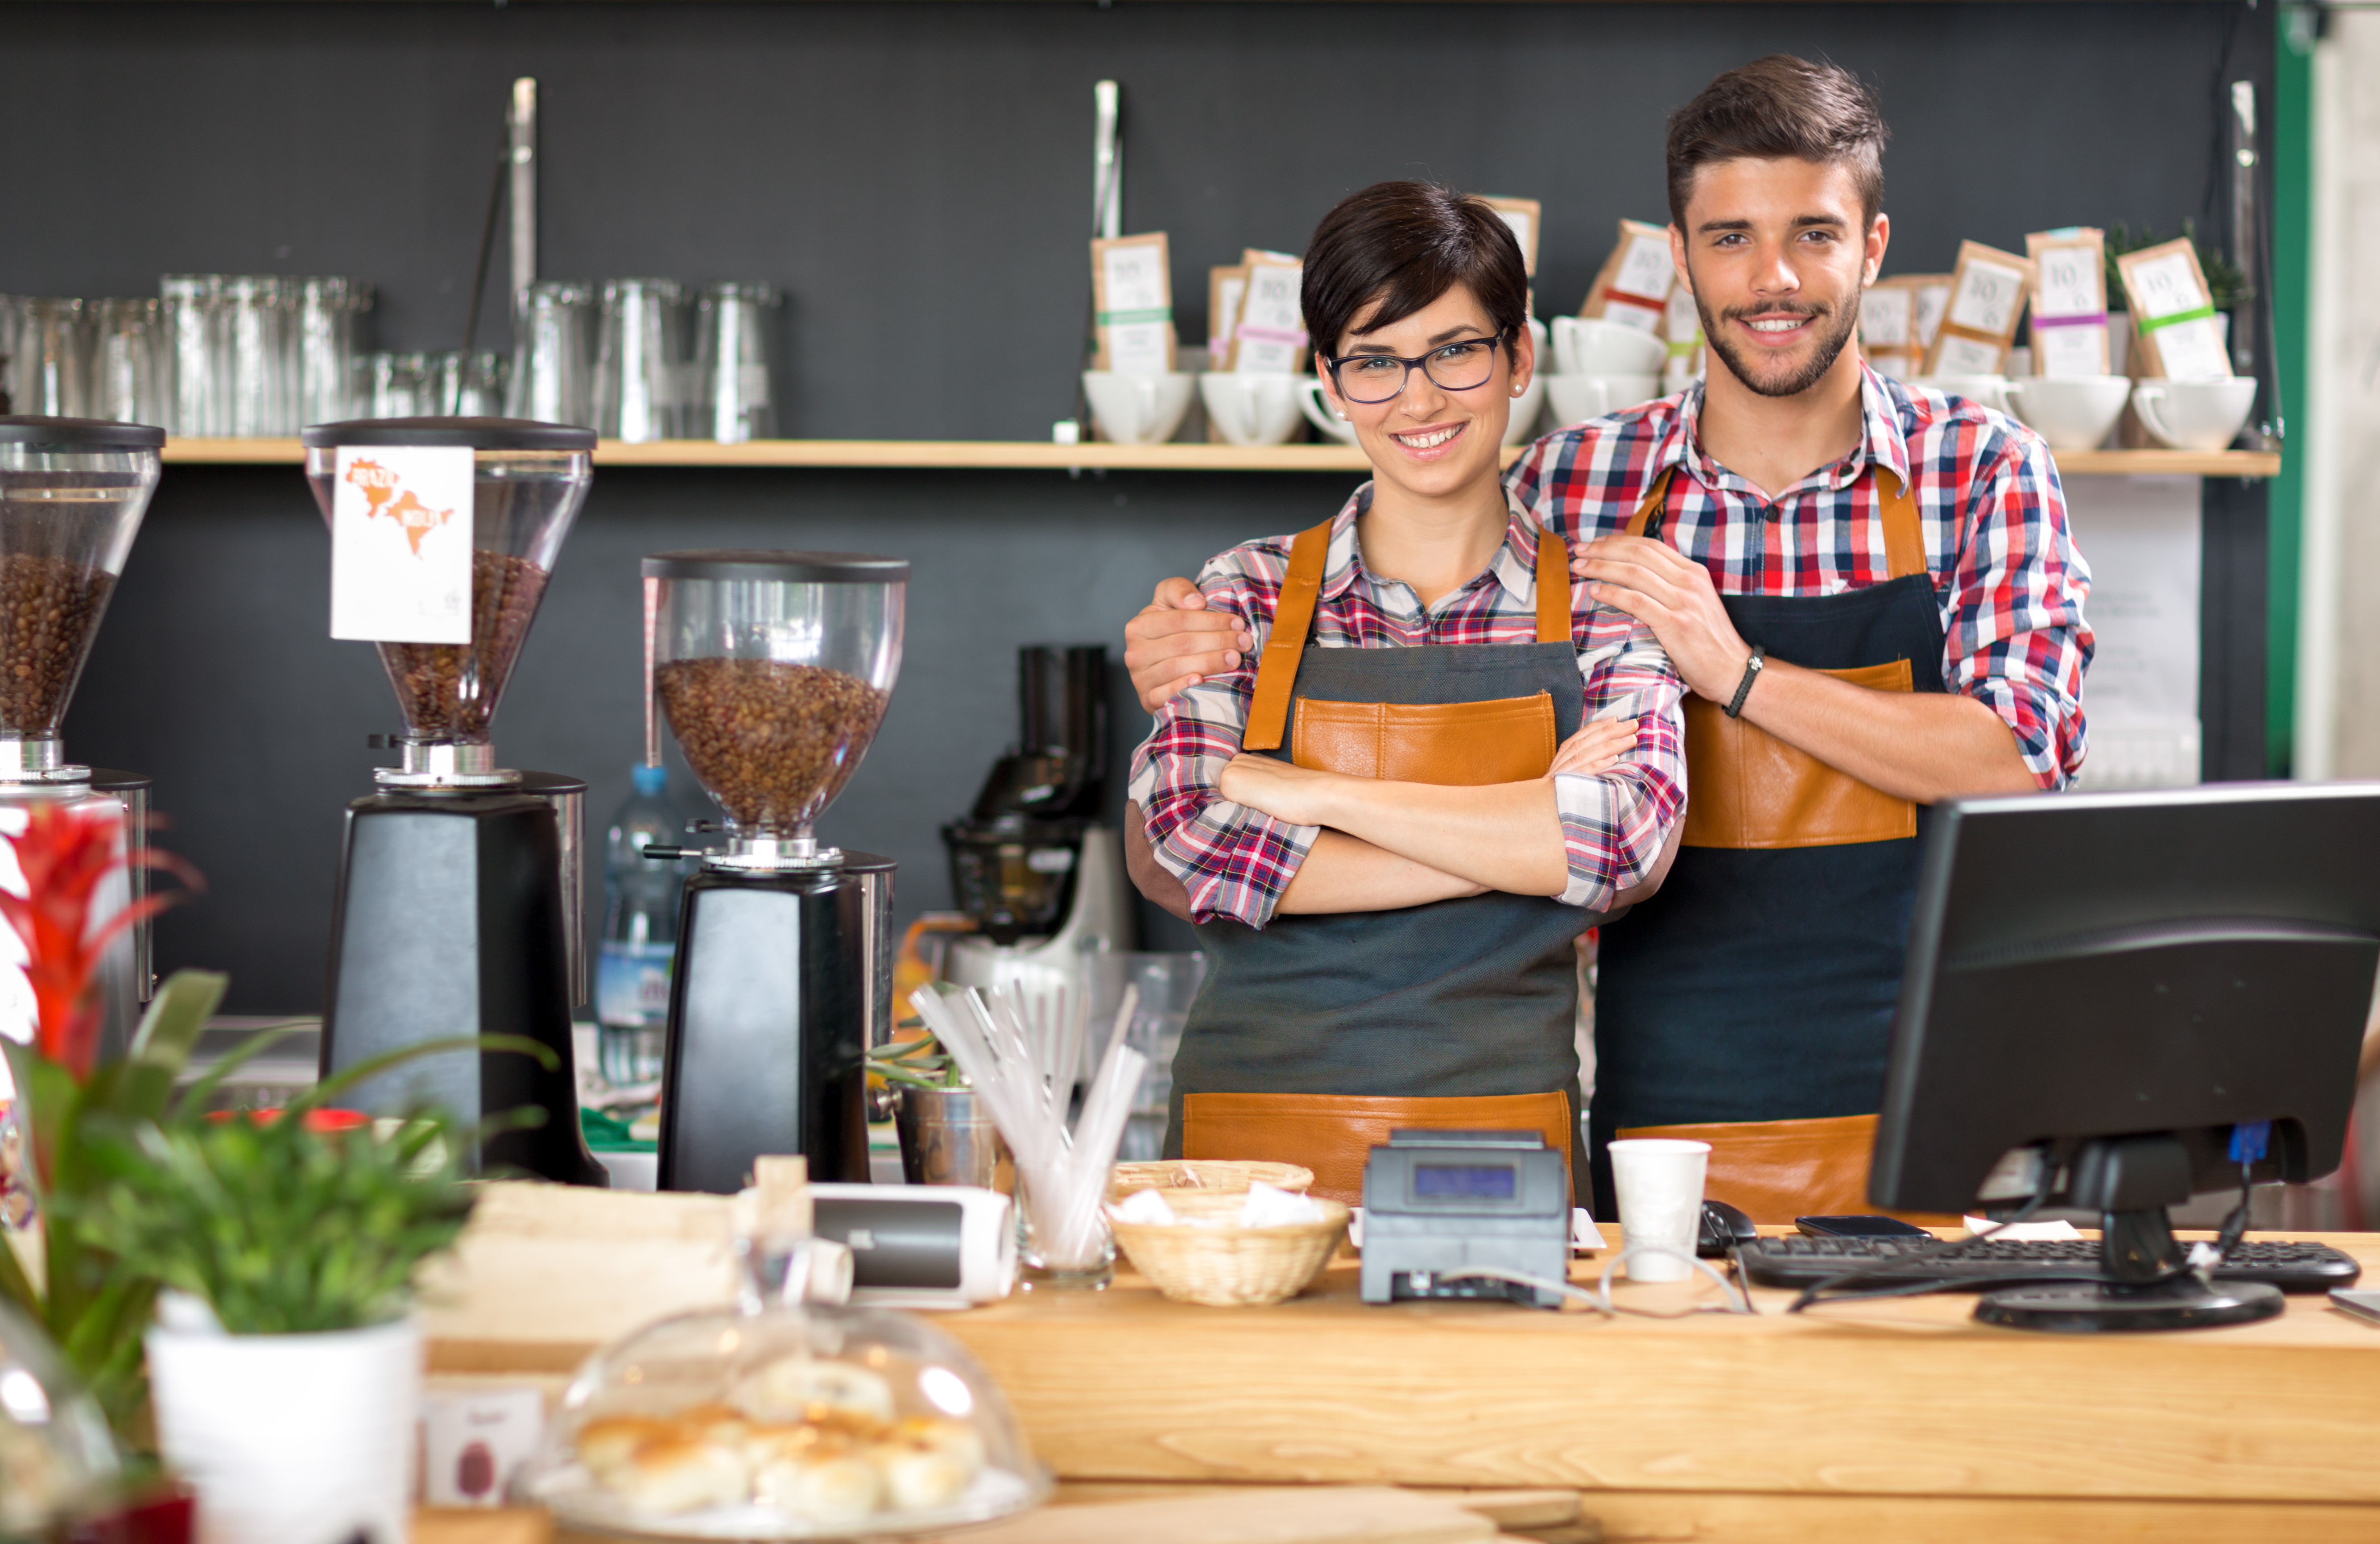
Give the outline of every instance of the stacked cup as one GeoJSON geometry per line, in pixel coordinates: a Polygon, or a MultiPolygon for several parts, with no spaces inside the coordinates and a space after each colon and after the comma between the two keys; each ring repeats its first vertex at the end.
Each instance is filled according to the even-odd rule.
{"type": "Polygon", "coordinates": [[[1566,425],[1615,413],[1660,396],[1661,372],[1668,359],[1668,344],[1654,334],[1608,319],[1564,316],[1551,322],[1551,346],[1556,371],[1547,385],[1556,421],[1566,425]]]}

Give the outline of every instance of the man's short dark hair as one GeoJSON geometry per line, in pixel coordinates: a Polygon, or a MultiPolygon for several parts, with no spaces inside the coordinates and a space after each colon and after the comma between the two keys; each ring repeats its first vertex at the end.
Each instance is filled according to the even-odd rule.
{"type": "Polygon", "coordinates": [[[1380,303],[1366,330],[1392,324],[1427,307],[1459,284],[1467,286],[1486,310],[1500,338],[1509,346],[1525,324],[1529,284],[1523,254],[1508,225],[1485,202],[1439,185],[1413,180],[1378,183],[1345,199],[1326,214],[1314,233],[1304,260],[1301,304],[1313,347],[1324,359],[1334,356],[1342,337],[1375,298],[1380,303]]]}
{"type": "Polygon", "coordinates": [[[1775,54],[1720,75],[1668,120],[1667,180],[1671,220],[1682,230],[1694,176],[1705,165],[1730,160],[1795,158],[1821,164],[1841,164],[1851,171],[1867,225],[1872,225],[1883,203],[1882,150],[1888,134],[1873,91],[1840,67],[1775,54]]]}

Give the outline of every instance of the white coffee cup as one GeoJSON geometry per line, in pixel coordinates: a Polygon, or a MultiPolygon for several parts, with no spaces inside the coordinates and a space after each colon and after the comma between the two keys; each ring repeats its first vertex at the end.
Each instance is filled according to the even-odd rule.
{"type": "Polygon", "coordinates": [[[2017,419],[2041,434],[2053,450],[2084,450],[2098,447],[2113,428],[2132,391],[2132,382],[2121,376],[2032,377],[2010,379],[2004,392],[2011,412],[2017,419]]]}
{"type": "Polygon", "coordinates": [[[1201,378],[1187,372],[1152,373],[1123,373],[1110,371],[1085,371],[1081,379],[1097,426],[1110,442],[1125,444],[1162,444],[1173,437],[1188,409],[1194,382],[1201,378]]]}
{"type": "Polygon", "coordinates": [[[1699,1231],[1709,1143],[1670,1138],[1634,1138],[1611,1141],[1609,1152],[1621,1228],[1626,1246],[1658,1246],[1674,1253],[1631,1256],[1627,1269],[1630,1279],[1639,1282],[1677,1282],[1691,1276],[1699,1231]]]}
{"type": "Polygon", "coordinates": [[[2215,451],[2229,448],[2253,406],[2258,383],[2251,376],[2202,381],[2179,381],[2161,378],[2143,379],[2135,386],[2131,398],[2134,412],[2152,435],[2175,450],[2215,451]]]}
{"type": "MultiPolygon", "coordinates": [[[[1350,421],[1339,418],[1325,395],[1319,377],[1300,377],[1298,405],[1307,420],[1323,433],[1344,444],[1357,444],[1355,429],[1350,421]]],[[[1548,377],[1538,373],[1521,395],[1513,398],[1502,444],[1514,445],[1531,438],[1546,396],[1548,377]]]]}
{"type": "Polygon", "coordinates": [[[1667,359],[1667,342],[1650,333],[1609,320],[1562,316],[1551,320],[1552,345],[1558,373],[1575,375],[1606,374],[1659,374],[1667,359]]]}
{"type": "Polygon", "coordinates": [[[1285,442],[1294,431],[1304,393],[1301,383],[1311,378],[1272,373],[1209,371],[1198,377],[1198,388],[1210,422],[1229,444],[1241,446],[1274,445],[1285,442]]]}
{"type": "Polygon", "coordinates": [[[1547,383],[1557,422],[1565,425],[1608,415],[1660,396],[1661,377],[1656,373],[1609,373],[1602,374],[1557,374],[1547,383]]]}
{"type": "Polygon", "coordinates": [[[1909,384],[1971,400],[1985,407],[2005,413],[2010,410],[2007,393],[2009,383],[2005,376],[1994,374],[1941,374],[1912,377],[1909,384]]]}

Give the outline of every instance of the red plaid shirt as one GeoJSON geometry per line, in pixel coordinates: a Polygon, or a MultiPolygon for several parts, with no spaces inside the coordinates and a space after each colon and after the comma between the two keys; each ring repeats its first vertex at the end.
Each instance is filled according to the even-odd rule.
{"type": "Polygon", "coordinates": [[[1507,474],[1513,502],[1576,544],[1624,529],[1654,475],[1673,467],[1664,540],[1709,568],[1720,593],[1817,596],[1879,583],[1889,575],[1871,463],[1892,468],[1914,487],[1945,634],[1944,686],[1988,704],[2011,726],[2026,763],[2044,788],[2063,787],[2081,768],[2086,747],[2081,690],[2095,642],[2082,613],[2090,572],[2071,541],[2061,487],[2045,441],[2001,414],[1864,371],[1862,442],[1842,458],[1810,474],[1772,503],[1756,488],[1708,458],[1695,433],[1702,388],[1565,429],[1535,443],[1507,474]]]}
{"type": "MultiPolygon", "coordinates": [[[[1207,677],[1166,704],[1134,760],[1132,795],[1144,810],[1155,857],[1185,885],[1196,921],[1227,918],[1261,928],[1301,865],[1320,828],[1291,825],[1220,797],[1216,789],[1223,767],[1240,748],[1258,659],[1267,639],[1293,537],[1278,537],[1239,546],[1209,562],[1198,577],[1208,608],[1235,615],[1257,641],[1237,669],[1207,677]]],[[[1596,605],[1575,583],[1571,604],[1585,719],[1637,719],[1637,744],[1612,767],[1592,776],[1560,774],[1553,780],[1570,874],[1562,903],[1597,910],[1648,872],[1683,807],[1685,776],[1679,705],[1683,687],[1649,628],[1615,609],[1596,605]]],[[[1357,490],[1336,518],[1317,611],[1314,643],[1326,648],[1536,642],[1535,571],[1538,522],[1515,507],[1503,542],[1484,572],[1425,609],[1410,587],[1365,569],[1356,540],[1356,517],[1369,502],[1369,483],[1357,490]]]]}

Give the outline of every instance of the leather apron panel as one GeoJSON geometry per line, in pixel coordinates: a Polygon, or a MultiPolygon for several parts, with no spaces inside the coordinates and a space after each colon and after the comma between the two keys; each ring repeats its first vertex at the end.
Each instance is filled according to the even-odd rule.
{"type": "MultiPolygon", "coordinates": [[[[1879,1108],[1889,1031],[1900,989],[1925,811],[1817,764],[1828,775],[1743,791],[1767,758],[1792,748],[1715,711],[1687,714],[1689,823],[1710,781],[1720,784],[1708,822],[1736,821],[1736,845],[1683,845],[1657,897],[1602,930],[1598,956],[1596,1090],[1591,1110],[1598,1206],[1611,1205],[1602,1145],[1616,1129],[1685,1124],[1794,1121],[1871,1114],[1879,1108]],[[1775,830],[1775,805],[1791,808],[1815,792],[1828,818],[1848,828],[1896,808],[1889,836],[1752,845],[1745,828],[1775,830]],[[1695,730],[1711,720],[1753,731],[1730,748],[1695,730]],[[1725,773],[1710,769],[1734,755],[1732,813],[1725,773]]],[[[1906,668],[1910,690],[1941,692],[1944,637],[1933,582],[1920,568],[1863,589],[1817,597],[1721,596],[1738,633],[1782,663],[1844,675],[1906,668]]],[[[1908,563],[1915,505],[1897,484],[1883,492],[1895,561],[1908,563]]],[[[1667,475],[1645,500],[1647,514],[1666,487],[1667,475]]]]}
{"type": "MultiPolygon", "coordinates": [[[[1572,1031],[1577,991],[1573,941],[1601,916],[1545,898],[1496,893],[1384,912],[1275,916],[1262,930],[1221,919],[1196,928],[1208,964],[1176,1052],[1167,1155],[1184,1153],[1184,1100],[1196,1095],[1305,1096],[1308,1151],[1372,1145],[1372,1133],[1400,1125],[1444,1125],[1430,1113],[1439,1100],[1541,1095],[1488,1125],[1540,1128],[1547,1094],[1568,1098],[1579,1073],[1572,1031]]],[[[1295,554],[1259,670],[1245,745],[1288,760],[1306,712],[1337,714],[1348,703],[1434,707],[1545,700],[1557,744],[1579,727],[1584,696],[1568,627],[1566,559],[1557,537],[1541,548],[1539,572],[1556,575],[1558,618],[1540,614],[1540,631],[1560,627],[1555,642],[1369,649],[1306,647],[1312,610],[1290,614],[1298,565],[1295,554]]],[[[1509,723],[1532,756],[1542,731],[1531,716],[1509,723]]],[[[1303,535],[1318,577],[1329,523],[1303,535]]],[[[1380,765],[1412,766],[1417,758],[1401,745],[1379,755],[1380,765]]],[[[1242,1140],[1239,1127],[1219,1126],[1200,1143],[1242,1140]]]]}
{"type": "Polygon", "coordinates": [[[1393,1130],[1417,1128],[1442,1130],[1537,1130],[1564,1157],[1566,1172],[1575,1145],[1577,1130],[1568,1093],[1557,1091],[1511,1096],[1391,1098],[1247,1093],[1192,1093],[1184,1100],[1182,1157],[1293,1162],[1314,1172],[1310,1193],[1354,1206],[1363,1205],[1363,1173],[1372,1147],[1387,1144],[1393,1130]]]}

